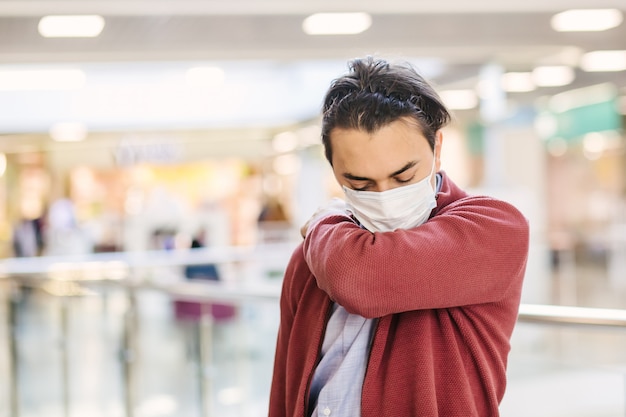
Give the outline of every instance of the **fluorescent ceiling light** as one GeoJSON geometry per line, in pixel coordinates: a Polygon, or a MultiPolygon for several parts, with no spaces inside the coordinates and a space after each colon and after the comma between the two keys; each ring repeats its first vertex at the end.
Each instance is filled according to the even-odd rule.
{"type": "Polygon", "coordinates": [[[556,31],[562,32],[583,31],[604,31],[619,26],[623,20],[623,16],[621,11],[617,9],[574,9],[555,14],[551,20],[552,28],[556,31]]]}
{"type": "Polygon", "coordinates": [[[604,50],[602,51],[593,51],[585,54],[581,59],[580,65],[583,70],[589,72],[618,71],[622,71],[626,70],[626,50],[604,50]]]}
{"type": "Polygon", "coordinates": [[[186,71],[186,81],[189,86],[196,87],[218,87],[224,84],[224,71],[218,67],[193,67],[186,71]]]}
{"type": "Polygon", "coordinates": [[[85,125],[81,123],[74,123],[67,122],[63,123],[57,123],[53,125],[50,129],[49,133],[52,139],[59,142],[76,142],[83,141],[87,136],[88,131],[85,125]]]}
{"type": "Polygon", "coordinates": [[[97,15],[50,15],[42,18],[39,23],[38,28],[40,35],[47,38],[56,37],[97,37],[103,29],[105,24],[104,17],[97,15]]]}
{"type": "Polygon", "coordinates": [[[370,27],[372,22],[372,18],[369,14],[362,12],[354,13],[318,13],[308,16],[303,22],[302,27],[304,32],[310,35],[341,35],[362,33],[370,27]]]}
{"type": "Polygon", "coordinates": [[[575,73],[572,67],[566,66],[543,66],[537,67],[532,71],[532,79],[537,86],[544,87],[552,87],[568,85],[575,79],[575,73]]]}
{"type": "Polygon", "coordinates": [[[82,88],[85,85],[86,77],[83,71],[79,69],[38,69],[16,70],[4,70],[0,69],[0,91],[35,90],[73,90],[82,88]]]}
{"type": "Polygon", "coordinates": [[[502,88],[507,92],[527,92],[535,90],[536,86],[533,80],[531,72],[510,72],[502,75],[502,88]]]}
{"type": "Polygon", "coordinates": [[[470,89],[465,89],[463,90],[445,90],[440,93],[441,98],[448,108],[455,110],[464,110],[471,109],[477,107],[478,103],[478,97],[475,91],[470,89]]]}

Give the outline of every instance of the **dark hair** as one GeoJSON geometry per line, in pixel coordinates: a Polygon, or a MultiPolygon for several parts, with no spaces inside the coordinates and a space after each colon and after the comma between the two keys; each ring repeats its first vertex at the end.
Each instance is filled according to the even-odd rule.
{"type": "Polygon", "coordinates": [[[357,129],[371,133],[403,117],[409,117],[417,122],[429,144],[434,150],[436,132],[450,121],[451,115],[436,92],[409,63],[393,64],[381,59],[366,57],[349,62],[349,72],[333,81],[325,97],[323,105],[322,136],[326,158],[332,164],[332,148],[330,142],[330,134],[334,128],[357,129]]]}

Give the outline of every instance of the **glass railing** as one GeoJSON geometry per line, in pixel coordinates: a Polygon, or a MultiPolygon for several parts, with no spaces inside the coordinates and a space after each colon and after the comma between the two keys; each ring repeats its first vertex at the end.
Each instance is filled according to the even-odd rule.
{"type": "MultiPolygon", "coordinates": [[[[294,245],[288,242],[244,248],[222,248],[167,252],[96,254],[82,257],[11,259],[0,262],[0,417],[92,417],[221,416],[253,417],[266,415],[279,313],[278,302],[283,272],[294,245]],[[185,280],[186,266],[200,267],[208,263],[216,265],[221,280],[185,280]]],[[[626,335],[626,310],[523,304],[513,338],[509,367],[509,386],[500,410],[503,417],[616,417],[625,415],[626,335]]]]}
{"type": "Polygon", "coordinates": [[[614,329],[585,324],[582,328],[577,325],[539,327],[534,323],[519,322],[513,338],[508,371],[508,388],[501,406],[501,416],[506,417],[621,417],[626,415],[625,399],[626,355],[626,328],[614,329]]]}

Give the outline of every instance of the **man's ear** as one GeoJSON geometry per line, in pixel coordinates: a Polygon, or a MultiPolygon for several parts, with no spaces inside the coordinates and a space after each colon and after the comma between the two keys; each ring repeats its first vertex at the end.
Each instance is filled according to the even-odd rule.
{"type": "Polygon", "coordinates": [[[443,133],[441,129],[436,132],[435,137],[434,151],[435,163],[435,172],[436,172],[440,171],[441,163],[441,153],[443,137],[443,133]]]}

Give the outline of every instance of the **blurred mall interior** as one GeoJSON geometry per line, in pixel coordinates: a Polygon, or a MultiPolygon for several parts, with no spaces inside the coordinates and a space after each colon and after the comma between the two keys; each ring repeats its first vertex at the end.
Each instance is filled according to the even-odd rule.
{"type": "Polygon", "coordinates": [[[299,229],[320,204],[341,194],[321,150],[319,106],[329,82],[346,71],[349,59],[369,55],[410,62],[435,86],[455,117],[444,133],[442,168],[467,191],[495,196],[514,203],[530,219],[531,245],[522,304],[576,307],[577,324],[558,325],[558,308],[538,321],[521,319],[512,341],[508,389],[500,410],[503,417],[614,417],[626,415],[626,4],[623,0],[527,0],[518,4],[493,0],[388,1],[182,0],[0,0],[0,417],[266,416],[278,316],[278,300],[283,270],[299,238],[299,229]],[[200,267],[211,269],[211,281],[191,279],[200,267]]]}

